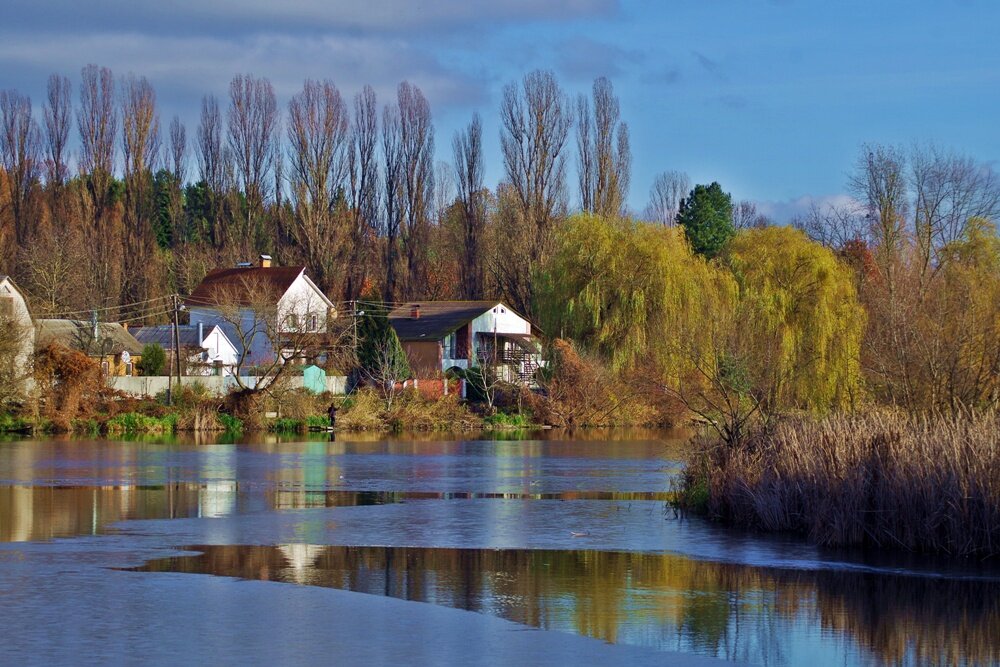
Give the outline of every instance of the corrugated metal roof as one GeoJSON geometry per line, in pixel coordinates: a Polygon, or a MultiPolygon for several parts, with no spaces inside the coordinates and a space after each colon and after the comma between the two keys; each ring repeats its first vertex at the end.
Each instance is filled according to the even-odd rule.
{"type": "MultiPolygon", "coordinates": [[[[137,341],[144,344],[158,344],[166,350],[173,350],[173,325],[158,325],[156,326],[143,326],[132,331],[137,341]]],[[[198,327],[194,325],[182,325],[177,328],[181,348],[202,348],[202,343],[198,335],[198,327]]],[[[203,332],[207,335],[213,327],[206,327],[203,332]]]]}
{"type": "Polygon", "coordinates": [[[406,341],[427,340],[439,340],[498,305],[497,301],[435,301],[423,302],[415,301],[401,306],[391,311],[388,316],[390,322],[400,340],[406,341]],[[414,308],[419,306],[420,313],[419,319],[412,316],[414,308]]]}

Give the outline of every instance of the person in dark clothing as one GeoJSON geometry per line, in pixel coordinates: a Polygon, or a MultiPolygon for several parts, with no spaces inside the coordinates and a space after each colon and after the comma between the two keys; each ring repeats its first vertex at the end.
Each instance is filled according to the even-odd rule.
{"type": "Polygon", "coordinates": [[[328,415],[330,423],[330,428],[335,428],[336,424],[336,416],[338,409],[334,403],[331,403],[328,409],[328,415]]]}

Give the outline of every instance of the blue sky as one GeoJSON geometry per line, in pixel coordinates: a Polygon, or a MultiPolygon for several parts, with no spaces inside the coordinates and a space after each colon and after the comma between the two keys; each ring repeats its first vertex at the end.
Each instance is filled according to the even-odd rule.
{"type": "Polygon", "coordinates": [[[623,116],[631,128],[634,159],[630,205],[641,210],[656,172],[672,169],[687,171],[695,183],[717,180],[738,199],[753,199],[780,221],[807,207],[810,201],[840,196],[861,142],[933,142],[991,163],[1000,156],[995,110],[1000,102],[1000,53],[994,32],[1000,23],[1000,3],[975,0],[948,2],[749,0],[290,0],[180,0],[158,4],[119,0],[82,3],[77,0],[6,0],[0,31],[0,88],[19,88],[40,106],[46,74],[56,71],[78,80],[80,67],[91,62],[147,76],[157,89],[163,126],[177,112],[193,133],[200,95],[211,92],[223,97],[232,74],[244,71],[271,78],[283,103],[306,78],[331,78],[348,97],[370,82],[385,102],[403,78],[420,86],[430,99],[436,123],[438,159],[450,159],[451,135],[478,109],[484,120],[488,184],[502,177],[496,109],[503,84],[536,67],[553,69],[569,93],[586,92],[595,76],[609,75],[621,99],[623,116]]]}

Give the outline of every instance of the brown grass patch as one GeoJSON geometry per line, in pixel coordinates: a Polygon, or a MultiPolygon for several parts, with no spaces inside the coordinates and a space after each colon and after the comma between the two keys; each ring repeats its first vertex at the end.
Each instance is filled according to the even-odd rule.
{"type": "Polygon", "coordinates": [[[803,418],[784,420],[768,431],[756,432],[737,447],[726,447],[705,436],[695,442],[696,451],[683,482],[681,498],[689,506],[701,504],[710,516],[739,525],[771,531],[801,532],[818,544],[835,546],[864,545],[968,556],[994,556],[1000,553],[1000,417],[996,412],[945,416],[909,416],[887,412],[833,416],[818,420],[803,418]]]}

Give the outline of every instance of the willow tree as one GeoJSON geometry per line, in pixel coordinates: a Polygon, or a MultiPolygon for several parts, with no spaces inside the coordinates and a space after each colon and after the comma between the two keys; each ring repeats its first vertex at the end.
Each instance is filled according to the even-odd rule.
{"type": "Polygon", "coordinates": [[[680,229],[581,214],[570,219],[559,231],[555,251],[539,276],[541,328],[551,335],[568,338],[607,358],[615,371],[643,370],[664,377],[677,377],[690,362],[690,351],[682,342],[708,335],[716,325],[714,314],[724,310],[734,291],[725,274],[692,252],[680,229]]]}
{"type": "Polygon", "coordinates": [[[857,397],[861,385],[860,354],[865,325],[865,313],[858,301],[851,269],[839,262],[832,251],[808,239],[803,232],[786,227],[743,230],[730,241],[723,259],[735,278],[739,291],[734,320],[734,334],[741,342],[738,363],[750,384],[756,387],[759,399],[772,409],[796,408],[822,410],[847,406],[857,397]]]}

